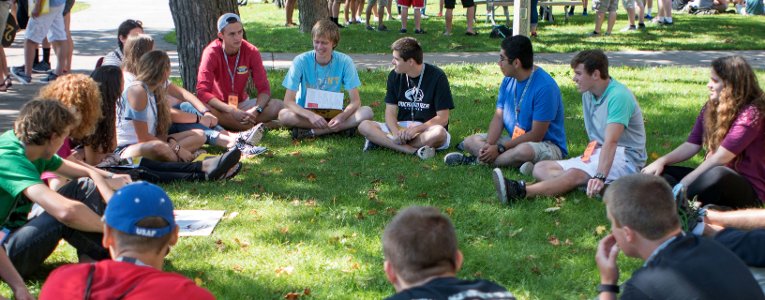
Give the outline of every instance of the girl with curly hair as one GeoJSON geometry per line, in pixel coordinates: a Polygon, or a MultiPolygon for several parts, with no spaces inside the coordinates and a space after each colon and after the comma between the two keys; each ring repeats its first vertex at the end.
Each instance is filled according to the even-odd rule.
{"type": "Polygon", "coordinates": [[[683,187],[687,187],[687,196],[691,199],[698,196],[697,200],[703,204],[712,204],[734,208],[761,207],[765,196],[765,104],[765,96],[752,69],[742,56],[729,56],[716,59],[712,62],[710,79],[707,85],[710,96],[699,115],[687,141],[668,154],[661,157],[643,169],[643,173],[661,175],[671,184],[679,183],[683,187]],[[687,160],[703,149],[707,152],[705,159],[696,169],[670,165],[687,160]]]}
{"type": "Polygon", "coordinates": [[[166,53],[155,49],[143,55],[137,63],[135,73],[135,80],[126,85],[117,107],[117,139],[118,145],[116,151],[122,158],[141,157],[162,161],[181,161],[188,162],[195,158],[193,152],[199,149],[205,142],[204,133],[200,130],[194,130],[168,134],[168,130],[171,124],[170,107],[167,102],[166,89],[166,83],[170,74],[170,60],[166,53]]]}

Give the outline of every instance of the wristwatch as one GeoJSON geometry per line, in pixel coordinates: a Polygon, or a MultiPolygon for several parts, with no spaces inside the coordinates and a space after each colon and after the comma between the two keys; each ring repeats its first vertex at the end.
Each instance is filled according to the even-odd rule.
{"type": "Polygon", "coordinates": [[[597,289],[598,293],[607,292],[611,292],[617,294],[620,292],[620,289],[618,285],[610,284],[600,284],[597,289]]]}
{"type": "Polygon", "coordinates": [[[498,143],[497,146],[498,151],[500,154],[505,152],[506,150],[505,146],[500,143],[498,143]]]}
{"type": "Polygon", "coordinates": [[[256,112],[261,113],[263,112],[263,108],[261,106],[257,105],[254,108],[256,112]]]}
{"type": "Polygon", "coordinates": [[[606,180],[606,178],[605,174],[604,174],[600,172],[599,172],[595,174],[596,175],[592,177],[595,179],[597,179],[603,182],[607,181],[606,180]]]}

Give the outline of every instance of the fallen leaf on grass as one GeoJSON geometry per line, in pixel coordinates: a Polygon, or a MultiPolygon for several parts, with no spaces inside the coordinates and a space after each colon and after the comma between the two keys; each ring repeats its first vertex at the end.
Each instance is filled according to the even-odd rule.
{"type": "Polygon", "coordinates": [[[372,209],[367,211],[367,215],[376,215],[378,213],[377,210],[372,209]]]}
{"type": "Polygon", "coordinates": [[[364,218],[364,214],[363,212],[359,212],[356,214],[356,218],[359,220],[363,220],[365,217],[364,218]]]}
{"type": "Polygon", "coordinates": [[[294,206],[299,206],[301,203],[299,199],[296,199],[290,202],[290,204],[294,206]]]}
{"type": "Polygon", "coordinates": [[[308,296],[311,294],[311,290],[308,288],[304,288],[303,293],[303,295],[308,296]]]}
{"type": "Polygon", "coordinates": [[[326,163],[326,159],[322,159],[318,162],[321,163],[323,163],[321,164],[326,163]]]}
{"type": "Polygon", "coordinates": [[[293,292],[289,292],[291,293],[287,293],[284,297],[284,299],[290,300],[294,300],[298,299],[301,295],[301,294],[293,292]]]}
{"type": "Polygon", "coordinates": [[[563,244],[567,246],[570,246],[574,244],[568,239],[566,239],[563,244]]]}
{"type": "Polygon", "coordinates": [[[342,270],[342,272],[349,273],[354,271],[360,269],[360,265],[357,263],[355,262],[347,269],[342,270]]]}
{"type": "Polygon", "coordinates": [[[312,173],[310,173],[305,177],[310,181],[316,181],[317,177],[316,174],[312,173]]]}
{"type": "Polygon", "coordinates": [[[195,276],[194,281],[196,285],[201,287],[203,284],[203,280],[201,278],[197,277],[196,278],[195,276]]]}
{"type": "Polygon", "coordinates": [[[377,200],[377,190],[375,189],[370,189],[369,191],[368,189],[367,195],[370,200],[377,200]]]}
{"type": "Polygon", "coordinates": [[[482,277],[482,272],[475,272],[473,275],[478,278],[482,277]]]}
{"type": "Polygon", "coordinates": [[[310,199],[306,201],[304,205],[306,206],[313,207],[317,205],[316,200],[314,199],[310,199]]]}
{"type": "Polygon", "coordinates": [[[291,275],[294,271],[294,267],[290,266],[285,266],[287,267],[280,267],[275,270],[275,272],[277,276],[282,275],[291,275]]]}
{"type": "Polygon", "coordinates": [[[298,157],[296,156],[301,156],[301,152],[299,151],[293,151],[295,152],[291,152],[290,155],[293,156],[298,157]]]}
{"type": "Polygon", "coordinates": [[[601,235],[602,234],[606,231],[606,227],[602,225],[600,225],[596,227],[595,231],[597,235],[601,235]]]}
{"type": "Polygon", "coordinates": [[[287,234],[289,232],[289,228],[290,227],[286,226],[282,228],[281,227],[280,232],[283,234],[287,234]]]}
{"type": "Polygon", "coordinates": [[[374,102],[370,103],[370,107],[375,108],[380,106],[380,102],[378,101],[372,101],[374,102]]]}
{"type": "Polygon", "coordinates": [[[536,274],[537,275],[541,275],[541,270],[537,267],[535,266],[530,269],[532,273],[536,274]]]}
{"type": "Polygon", "coordinates": [[[651,160],[655,160],[659,158],[660,157],[658,153],[655,152],[651,152],[650,155],[651,160]]]}
{"type": "Polygon", "coordinates": [[[391,215],[391,216],[396,214],[397,213],[397,209],[389,207],[390,208],[386,208],[386,214],[391,215]]]}
{"type": "Polygon", "coordinates": [[[455,210],[454,208],[449,207],[448,206],[445,210],[446,213],[451,217],[453,214],[455,210]]]}
{"type": "Polygon", "coordinates": [[[249,212],[249,214],[254,215],[258,215],[258,211],[255,209],[251,209],[249,212]]]}
{"type": "Polygon", "coordinates": [[[551,245],[555,246],[559,246],[560,244],[560,240],[554,235],[548,237],[548,241],[551,245]]]}
{"type": "Polygon", "coordinates": [[[241,248],[246,248],[250,246],[250,243],[246,241],[242,241],[237,238],[234,239],[234,240],[240,247],[241,248]]]}
{"type": "Polygon", "coordinates": [[[416,196],[419,198],[426,198],[428,197],[428,193],[424,192],[420,193],[416,196]]]}
{"type": "Polygon", "coordinates": [[[240,265],[237,264],[233,266],[233,270],[238,273],[240,273],[245,269],[240,265]]]}
{"type": "Polygon", "coordinates": [[[549,207],[544,210],[544,212],[549,212],[547,213],[554,212],[560,210],[560,207],[549,207]]]}

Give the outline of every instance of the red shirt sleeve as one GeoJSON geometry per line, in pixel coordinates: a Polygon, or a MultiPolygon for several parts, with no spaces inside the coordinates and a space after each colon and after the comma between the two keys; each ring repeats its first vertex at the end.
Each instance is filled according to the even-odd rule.
{"type": "Polygon", "coordinates": [[[214,88],[215,74],[216,70],[220,64],[215,55],[214,57],[215,52],[214,41],[204,49],[199,67],[196,88],[197,97],[204,103],[208,103],[212,98],[217,98],[214,92],[214,88]]]}
{"type": "Polygon", "coordinates": [[[252,71],[251,74],[254,84],[257,89],[258,94],[264,93],[270,95],[271,95],[270,85],[263,63],[261,55],[258,49],[253,45],[251,45],[252,52],[249,56],[250,60],[249,66],[252,71]]]}

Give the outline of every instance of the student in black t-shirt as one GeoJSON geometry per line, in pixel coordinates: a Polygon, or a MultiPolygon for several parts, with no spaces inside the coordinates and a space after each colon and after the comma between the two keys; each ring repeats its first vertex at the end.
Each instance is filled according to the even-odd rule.
{"type": "Polygon", "coordinates": [[[458,248],[455,230],[449,218],[433,207],[415,207],[408,208],[397,214],[385,229],[382,242],[385,259],[384,268],[387,278],[393,285],[397,293],[386,299],[391,300],[416,299],[490,299],[515,300],[514,296],[503,287],[485,280],[461,280],[455,277],[463,261],[463,257],[458,248]]]}
{"type": "Polygon", "coordinates": [[[391,47],[393,58],[392,62],[394,69],[390,72],[387,83],[385,122],[363,121],[358,128],[359,132],[367,138],[364,147],[364,152],[380,146],[406,153],[414,154],[423,159],[434,157],[436,149],[440,150],[447,149],[450,144],[450,136],[448,132],[449,112],[454,106],[447,76],[440,68],[430,64],[423,63],[423,50],[415,38],[405,37],[394,42],[391,47]]]}
{"type": "Polygon", "coordinates": [[[620,178],[609,186],[604,196],[608,218],[611,222],[611,233],[599,242],[595,259],[600,275],[601,283],[598,289],[600,299],[615,299],[620,290],[618,286],[619,271],[615,261],[621,249],[627,256],[639,258],[645,261],[644,266],[633,272],[632,277],[623,284],[621,299],[765,299],[763,293],[744,263],[734,254],[720,244],[702,237],[684,234],[681,229],[671,188],[661,177],[642,174],[635,174],[620,178]]]}

